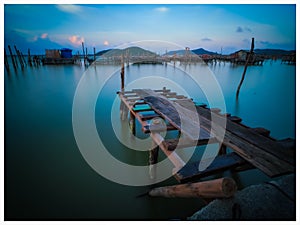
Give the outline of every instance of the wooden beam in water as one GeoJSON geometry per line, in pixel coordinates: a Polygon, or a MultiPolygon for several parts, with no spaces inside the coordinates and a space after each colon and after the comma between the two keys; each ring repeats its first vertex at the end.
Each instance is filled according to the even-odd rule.
{"type": "Polygon", "coordinates": [[[237,186],[235,182],[232,178],[222,178],[213,180],[194,183],[182,184],[171,186],[161,187],[152,189],[149,193],[150,196],[155,197],[161,197],[172,198],[176,197],[187,198],[228,198],[233,196],[237,190],[237,186]]]}

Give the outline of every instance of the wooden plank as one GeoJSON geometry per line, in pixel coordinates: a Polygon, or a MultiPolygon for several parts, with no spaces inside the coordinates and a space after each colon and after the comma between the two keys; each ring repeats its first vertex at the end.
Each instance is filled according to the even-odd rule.
{"type": "Polygon", "coordinates": [[[195,144],[195,142],[188,139],[181,140],[179,145],[179,139],[172,139],[166,140],[165,139],[164,144],[169,151],[174,151],[175,149],[179,149],[191,147],[195,146],[206,145],[207,145],[209,141],[211,145],[213,143],[218,143],[217,139],[216,138],[212,138],[209,136],[205,136],[207,137],[201,137],[195,144]]]}
{"type": "Polygon", "coordinates": [[[169,100],[163,96],[157,94],[150,90],[146,89],[136,90],[136,91],[152,108],[155,112],[159,114],[164,118],[172,125],[186,135],[192,140],[199,140],[200,127],[199,120],[196,110],[193,114],[192,108],[196,109],[193,102],[191,100],[183,101],[179,104],[176,102],[173,103],[169,100]],[[184,107],[181,105],[184,104],[184,107]]]}
{"type": "MultiPolygon", "coordinates": [[[[243,139],[246,143],[250,143],[252,145],[256,146],[264,151],[265,151],[289,163],[293,163],[293,159],[289,158],[291,157],[286,157],[285,151],[283,146],[279,145],[275,141],[260,134],[246,127],[240,125],[229,120],[227,120],[227,124],[224,128],[229,131],[233,134],[241,139],[243,139]]],[[[210,113],[207,109],[201,108],[197,108],[199,115],[204,117],[206,118],[210,117],[210,113]]],[[[214,119],[215,119],[214,123],[218,123],[220,119],[224,119],[220,116],[221,115],[215,114],[214,119]]]]}
{"type": "Polygon", "coordinates": [[[146,111],[142,112],[139,112],[139,114],[141,118],[143,121],[152,119],[157,117],[161,117],[161,116],[153,111],[146,111]]]}
{"type": "Polygon", "coordinates": [[[199,171],[199,161],[193,163],[189,163],[174,175],[176,179],[180,182],[185,182],[197,179],[222,172],[226,171],[224,170],[232,169],[247,163],[246,161],[235,153],[229,153],[229,154],[217,156],[207,168],[203,171],[199,171]]]}
{"type": "Polygon", "coordinates": [[[147,111],[152,110],[151,106],[150,106],[146,104],[144,105],[137,105],[132,108],[133,111],[138,112],[143,111],[147,111]]]}
{"type": "MultiPolygon", "coordinates": [[[[226,130],[224,137],[218,133],[221,129],[225,129],[216,124],[213,125],[216,130],[212,130],[216,138],[225,145],[233,150],[242,157],[253,165],[261,170],[269,176],[273,177],[289,173],[293,173],[295,170],[295,166],[289,163],[257,146],[253,144],[248,142],[244,139],[228,130],[226,130]]],[[[211,121],[201,116],[201,124],[204,128],[209,129],[211,125],[211,121]]]]}

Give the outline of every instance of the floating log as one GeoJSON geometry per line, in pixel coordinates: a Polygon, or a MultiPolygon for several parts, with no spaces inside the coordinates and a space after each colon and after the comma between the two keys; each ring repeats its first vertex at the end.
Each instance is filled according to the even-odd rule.
{"type": "Polygon", "coordinates": [[[194,183],[181,184],[172,186],[161,187],[152,189],[149,193],[150,196],[155,197],[161,197],[172,198],[176,197],[189,198],[228,198],[233,196],[237,190],[237,186],[235,182],[232,178],[221,178],[219,179],[194,183]]]}

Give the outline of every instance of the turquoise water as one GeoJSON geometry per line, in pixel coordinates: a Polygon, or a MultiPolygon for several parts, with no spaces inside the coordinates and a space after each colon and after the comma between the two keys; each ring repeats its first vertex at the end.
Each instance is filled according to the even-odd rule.
{"type": "MultiPolygon", "coordinates": [[[[201,199],[171,199],[143,197],[137,197],[149,190],[150,186],[134,187],[115,183],[104,178],[94,171],[83,158],[78,148],[74,137],[72,123],[72,112],[73,98],[78,84],[83,74],[88,75],[89,82],[94,83],[100,82],[100,77],[109,71],[115,71],[99,94],[95,111],[95,120],[100,137],[113,156],[119,160],[136,165],[147,165],[148,153],[134,151],[123,146],[115,136],[111,122],[111,114],[113,103],[117,97],[116,93],[120,88],[119,66],[90,66],[88,70],[78,65],[56,66],[27,67],[23,70],[13,71],[4,73],[5,89],[5,217],[9,220],[21,219],[46,220],[82,219],[101,220],[166,220],[187,218],[204,205],[201,199]]],[[[241,77],[243,67],[225,63],[209,65],[209,69],[215,76],[220,86],[224,96],[227,112],[242,118],[244,123],[252,127],[265,127],[271,131],[271,136],[280,139],[288,137],[295,137],[295,66],[282,64],[278,61],[266,61],[263,66],[252,66],[248,68],[245,80],[237,103],[235,97],[235,92],[241,77]]],[[[190,73],[197,74],[205,81],[205,76],[212,76],[203,73],[203,66],[193,64],[181,70],[171,65],[132,65],[125,68],[126,84],[133,83],[137,78],[153,76],[157,78],[161,77],[172,80],[197,101],[206,102],[205,94],[189,76],[190,73]]],[[[257,170],[250,170],[234,176],[241,188],[248,185],[265,181],[270,179],[257,170]]],[[[177,183],[173,177],[155,186],[161,186],[177,183]]],[[[209,104],[213,107],[219,107],[219,98],[209,104]]],[[[163,82],[152,82],[155,87],[162,88],[163,82]]]]}

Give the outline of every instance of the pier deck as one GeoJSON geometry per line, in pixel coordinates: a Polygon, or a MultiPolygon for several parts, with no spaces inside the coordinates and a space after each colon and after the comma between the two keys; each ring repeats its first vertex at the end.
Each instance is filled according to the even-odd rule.
{"type": "MultiPolygon", "coordinates": [[[[219,109],[208,109],[205,104],[199,104],[184,96],[178,94],[168,89],[164,88],[161,90],[137,89],[129,91],[118,92],[121,102],[121,115],[122,119],[126,119],[128,110],[130,113],[130,121],[132,133],[135,135],[135,120],[141,124],[143,133],[150,133],[153,140],[159,147],[169,158],[178,170],[174,175],[179,182],[184,182],[214,174],[230,169],[242,169],[257,168],[269,176],[273,177],[295,172],[295,141],[291,139],[280,140],[276,140],[269,136],[270,132],[263,128],[251,128],[241,123],[241,119],[235,116],[228,114],[221,114],[219,109]],[[198,163],[190,163],[186,164],[173,150],[183,148],[194,146],[211,144],[213,143],[219,143],[220,149],[219,154],[204,171],[199,171],[198,163]],[[165,130],[176,130],[185,137],[180,139],[165,140],[159,133],[165,130]],[[151,120],[158,117],[165,121],[165,125],[151,121],[151,120]],[[232,152],[227,151],[226,148],[232,149],[232,152]]],[[[157,162],[157,155],[153,155],[151,163],[154,164],[157,162]]]]}

